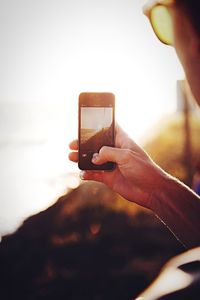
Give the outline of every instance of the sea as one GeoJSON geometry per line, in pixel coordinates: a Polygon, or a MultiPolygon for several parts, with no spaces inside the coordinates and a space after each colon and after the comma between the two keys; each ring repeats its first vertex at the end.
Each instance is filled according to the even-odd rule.
{"type": "Polygon", "coordinates": [[[73,126],[69,124],[67,109],[65,105],[56,103],[22,102],[2,102],[0,105],[0,237],[13,232],[22,224],[25,219],[45,209],[57,201],[60,196],[79,185],[80,181],[77,167],[68,160],[68,144],[74,135],[73,126]]]}

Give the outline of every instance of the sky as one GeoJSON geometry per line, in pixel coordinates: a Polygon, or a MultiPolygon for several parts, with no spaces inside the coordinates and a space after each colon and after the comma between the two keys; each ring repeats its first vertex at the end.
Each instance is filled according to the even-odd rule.
{"type": "MultiPolygon", "coordinates": [[[[116,120],[133,139],[139,142],[143,137],[152,134],[152,126],[176,110],[176,80],[185,78],[182,69],[176,57],[174,49],[160,43],[156,38],[147,19],[142,13],[142,7],[145,1],[138,0],[7,0],[0,0],[0,157],[1,171],[0,176],[1,182],[0,225],[4,226],[15,219],[16,223],[23,218],[46,207],[54,201],[66,185],[66,174],[71,174],[78,171],[77,166],[67,159],[68,151],[68,142],[77,137],[78,127],[78,97],[81,92],[111,92],[115,94],[116,102],[116,120]]],[[[78,180],[70,175],[67,180],[68,185],[76,186],[78,180]]]]}
{"type": "Polygon", "coordinates": [[[27,102],[36,104],[41,103],[52,105],[61,104],[65,112],[66,124],[73,129],[70,138],[76,136],[77,120],[77,99],[80,92],[87,91],[109,91],[114,93],[116,97],[116,111],[117,121],[130,133],[133,138],[138,139],[152,123],[158,120],[163,114],[173,111],[175,106],[176,88],[176,79],[183,76],[181,68],[177,60],[173,49],[161,44],[154,35],[147,19],[142,13],[142,7],[145,1],[139,0],[75,0],[71,1],[67,0],[0,0],[0,35],[1,39],[0,56],[0,102],[27,102]]]}

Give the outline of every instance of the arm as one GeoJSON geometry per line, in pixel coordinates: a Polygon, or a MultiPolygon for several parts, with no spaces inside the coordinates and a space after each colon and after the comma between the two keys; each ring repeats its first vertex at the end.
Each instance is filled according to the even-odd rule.
{"type": "Polygon", "coordinates": [[[196,246],[200,244],[200,197],[196,194],[190,189],[182,183],[174,178],[168,175],[164,181],[161,189],[157,189],[152,195],[152,210],[162,221],[186,247],[192,247],[196,246]]]}
{"type": "MultiPolygon", "coordinates": [[[[192,247],[200,244],[200,199],[193,191],[161,169],[146,153],[146,152],[133,142],[117,125],[116,130],[116,135],[115,148],[107,147],[102,147],[99,153],[93,157],[93,164],[100,164],[110,161],[116,162],[116,167],[113,172],[91,171],[85,171],[80,174],[83,180],[93,180],[105,183],[110,188],[128,200],[136,203],[153,211],[185,246],[192,247]]],[[[75,141],[70,144],[70,148],[74,151],[69,154],[69,159],[77,163],[78,157],[77,151],[78,149],[78,143],[75,141]]]]}

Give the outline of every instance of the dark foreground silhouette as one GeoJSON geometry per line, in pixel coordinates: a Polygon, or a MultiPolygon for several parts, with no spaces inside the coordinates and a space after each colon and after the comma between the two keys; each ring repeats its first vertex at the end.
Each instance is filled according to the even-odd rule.
{"type": "Polygon", "coordinates": [[[147,211],[140,209],[135,205],[120,198],[102,184],[89,182],[82,185],[77,189],[62,197],[50,208],[26,220],[22,226],[12,235],[3,237],[0,247],[0,293],[1,299],[58,299],[77,300],[81,299],[94,300],[111,299],[128,300],[132,299],[152,281],[158,273],[165,262],[171,257],[183,251],[180,245],[159,220],[147,211]]]}

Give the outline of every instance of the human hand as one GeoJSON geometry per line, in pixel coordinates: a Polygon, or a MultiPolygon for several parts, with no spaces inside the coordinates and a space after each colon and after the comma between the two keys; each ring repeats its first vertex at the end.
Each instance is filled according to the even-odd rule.
{"type": "MultiPolygon", "coordinates": [[[[115,132],[115,148],[104,146],[100,149],[99,153],[94,154],[92,161],[95,164],[99,165],[109,161],[116,162],[116,168],[112,171],[81,171],[81,178],[84,180],[92,180],[102,182],[106,184],[110,188],[128,200],[148,208],[153,209],[152,198],[151,196],[154,191],[161,187],[163,180],[165,176],[165,172],[156,165],[142,148],[141,148],[131,139],[128,136],[118,125],[116,125],[115,132]]],[[[69,160],[76,162],[78,161],[78,141],[76,140],[69,144],[71,150],[73,150],[69,155],[69,160]]]]}

